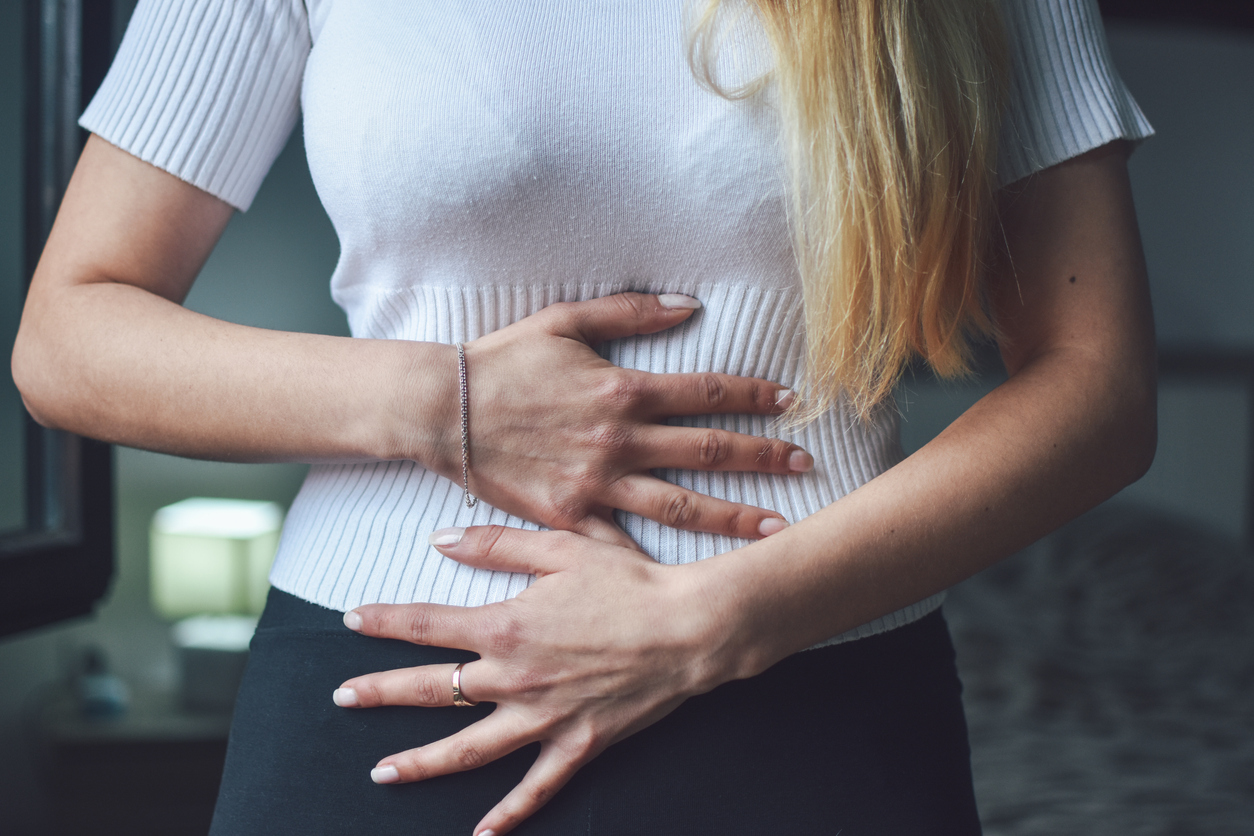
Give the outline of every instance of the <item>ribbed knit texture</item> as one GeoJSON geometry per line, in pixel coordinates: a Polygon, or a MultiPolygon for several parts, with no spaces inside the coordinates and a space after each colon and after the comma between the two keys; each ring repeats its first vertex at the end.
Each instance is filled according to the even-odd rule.
{"type": "Polygon", "coordinates": [[[1096,0],[1017,0],[1003,3],[1015,70],[1012,77],[1011,106],[1003,128],[999,165],[1000,182],[1009,183],[1119,138],[1140,141],[1154,132],[1128,91],[1111,61],[1096,0]]]}
{"type": "Polygon", "coordinates": [[[144,3],[133,16],[105,83],[82,116],[81,125],[118,146],[245,211],[294,126],[299,112],[298,95],[310,41],[302,0],[251,0],[247,2],[169,2],[144,3]]]}
{"type": "MultiPolygon", "coordinates": [[[[524,589],[531,577],[481,571],[448,560],[426,544],[426,534],[443,526],[497,524],[533,529],[537,526],[481,503],[473,510],[464,508],[460,486],[407,461],[375,464],[315,466],[289,516],[281,556],[272,579],[280,589],[299,590],[302,597],[342,610],[365,601],[429,601],[473,605],[504,599],[524,589]]],[[[706,306],[687,324],[667,332],[612,342],[604,354],[615,365],[663,373],[698,369],[787,381],[795,380],[802,348],[800,296],[795,291],[722,284],[682,287],[706,306]]],[[[700,492],[779,511],[793,521],[827,506],[900,460],[895,409],[886,408],[869,427],[839,409],[789,437],[814,454],[817,465],[811,473],[793,476],[682,471],[661,472],[665,479],[700,492]]],[[[446,342],[475,338],[558,301],[594,298],[627,289],[623,284],[574,287],[419,288],[389,296],[376,325],[389,337],[446,342]]],[[[633,515],[619,514],[619,521],[644,550],[664,563],[687,563],[727,551],[746,542],[718,535],[675,530],[633,515]]],[[[779,437],[774,418],[735,415],[690,417],[673,423],[779,437]]],[[[940,605],[937,596],[850,635],[867,634],[913,620],[940,605]]]]}
{"type": "MultiPolygon", "coordinates": [[[[801,301],[786,214],[786,180],[770,98],[731,103],[698,87],[686,62],[683,0],[542,0],[509,4],[486,0],[309,0],[307,23],[301,2],[141,1],[114,67],[82,123],[113,143],[244,208],[290,129],[299,85],[311,174],[342,243],[332,289],[356,337],[454,342],[475,339],[557,302],[588,299],[624,290],[689,293],[705,306],[681,328],[604,345],[603,354],[620,366],[656,372],[719,371],[795,384],[803,348],[801,301]]],[[[337,610],[377,601],[482,604],[515,595],[531,578],[462,567],[425,545],[437,527],[490,523],[536,527],[482,503],[472,511],[462,506],[460,487],[409,462],[314,467],[290,512],[271,580],[280,589],[337,610]]],[[[1005,0],[1017,65],[1000,175],[1005,183],[1120,136],[1138,139],[1149,130],[1109,64],[1095,8],[1075,0],[1005,0]]],[[[777,510],[793,522],[819,511],[900,460],[896,412],[889,405],[864,425],[838,407],[793,437],[817,460],[814,472],[795,477],[665,471],[663,478],[710,495],[777,510]]],[[[737,547],[733,539],[673,530],[628,514],[618,519],[647,552],[665,564],[696,561],[737,547]]],[[[726,66],[752,72],[766,57],[762,39],[746,29],[728,46],[726,66]]],[[[856,638],[907,623],[940,605],[940,594],[832,640],[856,638]]],[[[683,423],[778,436],[774,421],[746,416],[708,416],[683,423]]],[[[473,449],[474,380],[470,380],[473,449]]]]}

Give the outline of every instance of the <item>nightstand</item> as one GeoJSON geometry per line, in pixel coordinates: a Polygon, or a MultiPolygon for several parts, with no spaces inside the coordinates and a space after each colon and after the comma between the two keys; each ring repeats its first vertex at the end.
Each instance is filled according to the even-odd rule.
{"type": "Polygon", "coordinates": [[[54,805],[55,836],[107,836],[114,833],[129,836],[204,836],[208,831],[225,756],[230,719],[229,714],[190,712],[179,706],[174,695],[136,693],[127,715],[113,719],[87,719],[81,716],[72,694],[63,690],[51,699],[40,715],[40,732],[46,780],[54,805]]]}

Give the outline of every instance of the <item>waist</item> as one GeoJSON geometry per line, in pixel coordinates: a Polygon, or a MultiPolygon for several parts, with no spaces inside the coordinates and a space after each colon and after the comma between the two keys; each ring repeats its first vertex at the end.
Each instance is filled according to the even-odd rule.
{"type": "MultiPolygon", "coordinates": [[[[427,534],[442,527],[494,524],[533,529],[538,526],[480,502],[473,510],[463,506],[460,487],[410,461],[313,467],[288,516],[272,576],[276,588],[339,611],[370,602],[480,605],[513,597],[529,584],[531,576],[470,569],[446,558],[427,545],[427,534]]],[[[723,283],[653,288],[607,283],[556,287],[438,287],[427,285],[371,291],[350,308],[350,321],[357,336],[444,342],[463,341],[502,328],[555,302],[593,298],[630,289],[689,293],[705,305],[682,325],[666,331],[605,343],[600,353],[617,366],[658,373],[709,371],[763,378],[794,386],[805,347],[801,300],[798,290],[723,283]]],[[[784,437],[812,453],[816,463],[812,472],[785,476],[660,470],[660,477],[703,494],[776,511],[793,523],[826,507],[895,464],[901,458],[896,410],[886,407],[869,423],[859,422],[841,403],[806,427],[783,433],[775,418],[741,415],[711,415],[675,420],[678,425],[724,429],[763,437],[784,437]]],[[[745,542],[724,536],[675,530],[633,515],[618,514],[618,523],[657,561],[674,565],[704,559],[739,547],[745,542]]]]}
{"type": "Polygon", "coordinates": [[[347,313],[352,335],[363,338],[409,340],[449,344],[468,341],[506,327],[558,302],[584,301],[624,292],[683,293],[699,299],[703,306],[681,325],[658,333],[605,342],[600,352],[618,366],[653,372],[708,371],[769,379],[790,387],[796,384],[805,350],[802,296],[797,286],[772,287],[730,282],[701,283],[615,280],[582,284],[449,286],[426,284],[407,286],[369,285],[338,289],[336,299],[347,313]]]}
{"type": "MultiPolygon", "coordinates": [[[[534,530],[539,527],[481,501],[473,510],[464,506],[459,485],[408,461],[313,466],[289,513],[270,580],[275,587],[312,602],[340,611],[371,602],[402,603],[422,602],[472,606],[504,600],[521,592],[532,580],[531,576],[469,568],[447,558],[426,544],[428,534],[442,527],[497,524],[534,530]]],[[[787,475],[682,471],[658,471],[663,478],[704,494],[775,510],[792,523],[819,511],[895,464],[901,458],[895,411],[884,410],[885,419],[866,426],[838,409],[790,435],[793,440],[815,455],[815,467],[810,473],[787,475]]],[[[677,565],[704,559],[743,546],[745,541],[720,535],[676,530],[634,515],[619,513],[616,521],[656,561],[677,565]]],[[[717,427],[761,435],[771,435],[774,419],[756,416],[716,415],[683,420],[688,425],[717,427]]],[[[872,633],[910,620],[938,606],[940,598],[915,613],[887,620],[872,633]]]]}

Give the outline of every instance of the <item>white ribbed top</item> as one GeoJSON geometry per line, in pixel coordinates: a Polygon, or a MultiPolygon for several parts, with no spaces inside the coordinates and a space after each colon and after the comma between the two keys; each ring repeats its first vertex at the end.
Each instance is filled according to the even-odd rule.
{"type": "Polygon", "coordinates": [[[1015,71],[1011,83],[1011,106],[1004,124],[1000,148],[999,172],[1003,183],[1009,183],[1119,138],[1139,141],[1153,134],[1152,128],[1122,82],[1111,59],[1095,0],[1002,0],[1015,71]]]}
{"type": "MultiPolygon", "coordinates": [[[[679,329],[604,345],[604,354],[617,365],[656,372],[715,371],[763,377],[793,386],[802,350],[800,295],[787,225],[785,180],[770,101],[728,102],[698,87],[686,63],[682,0],[543,0],[506,4],[484,0],[309,0],[261,0],[141,1],[110,74],[81,123],[111,142],[245,209],[291,128],[300,90],[311,173],[342,244],[331,288],[356,337],[454,342],[474,339],[559,301],[587,299],[624,290],[689,293],[705,307],[679,329]]],[[[366,602],[433,602],[472,605],[502,600],[524,589],[531,578],[462,567],[426,546],[428,532],[449,525],[496,523],[535,528],[481,502],[473,511],[462,506],[460,487],[409,462],[313,467],[288,516],[271,581],[279,588],[328,607],[347,609],[366,602]]],[[[1119,137],[1142,139],[1151,131],[1109,63],[1095,6],[1075,0],[1005,0],[1017,66],[999,173],[1005,183],[1119,137]]],[[[836,409],[792,438],[815,456],[815,471],[797,477],[667,471],[663,477],[704,493],[777,510],[794,522],[830,504],[900,460],[896,415],[890,407],[865,426],[836,409]]],[[[691,562],[735,548],[736,539],[672,530],[628,514],[619,520],[648,553],[665,563],[691,562]]],[[[832,640],[857,638],[910,622],[940,605],[941,594],[832,640]]],[[[771,420],[746,416],[713,416],[684,422],[763,435],[779,434],[771,420]]],[[[748,68],[762,65],[762,44],[748,31],[731,48],[748,68]]]]}

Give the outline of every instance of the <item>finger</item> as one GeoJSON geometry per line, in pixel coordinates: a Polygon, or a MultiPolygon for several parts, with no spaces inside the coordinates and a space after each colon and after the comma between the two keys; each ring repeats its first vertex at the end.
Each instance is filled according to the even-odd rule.
{"type": "Polygon", "coordinates": [[[571,531],[612,545],[619,546],[643,553],[641,547],[621,528],[609,519],[593,514],[586,517],[570,526],[571,531]]]}
{"type": "Polygon", "coordinates": [[[678,294],[657,295],[637,293],[621,293],[581,302],[556,304],[545,309],[545,315],[553,321],[554,333],[580,340],[592,346],[603,341],[637,335],[654,333],[674,326],[688,318],[702,304],[695,298],[678,294]]]}
{"type": "Polygon", "coordinates": [[[635,445],[637,452],[636,458],[642,469],[670,468],[709,471],[735,471],[786,474],[807,472],[813,468],[814,458],[798,446],[778,439],[769,439],[717,429],[653,426],[638,430],[635,445]]]}
{"type": "MultiPolygon", "coordinates": [[[[383,671],[349,679],[333,692],[333,702],[343,708],[372,708],[386,705],[428,707],[444,707],[454,705],[452,680],[457,664],[441,664],[383,671]]],[[[463,698],[470,702],[493,702],[501,695],[489,683],[493,680],[487,663],[476,661],[463,665],[459,679],[459,685],[463,698]]]]}
{"type": "Polygon", "coordinates": [[[440,552],[459,562],[476,568],[533,574],[540,576],[563,570],[568,565],[571,556],[577,554],[580,543],[586,544],[586,539],[575,533],[560,531],[533,531],[496,525],[441,529],[432,534],[429,540],[440,552]]]}
{"type": "Polygon", "coordinates": [[[681,373],[657,373],[637,372],[644,379],[642,404],[656,417],[666,417],[723,413],[772,415],[784,412],[796,397],[792,389],[768,380],[711,372],[681,373]]]}
{"type": "Polygon", "coordinates": [[[501,836],[517,827],[520,823],[535,813],[557,793],[571,778],[579,768],[591,758],[591,754],[576,758],[562,750],[559,744],[546,742],[535,762],[518,785],[480,821],[474,830],[475,836],[501,836]]]}
{"type": "Polygon", "coordinates": [[[612,499],[618,507],[676,529],[707,532],[748,539],[760,539],[783,530],[789,523],[776,512],[715,498],[671,484],[651,476],[633,475],[619,480],[615,485],[612,499]]]}
{"type": "Polygon", "coordinates": [[[427,745],[389,756],[381,760],[371,772],[372,779],[377,783],[407,783],[474,769],[496,760],[535,740],[524,735],[517,717],[497,710],[487,717],[450,736],[427,745]]]}
{"type": "Polygon", "coordinates": [[[463,649],[479,652],[479,637],[483,636],[486,628],[491,627],[495,612],[492,605],[481,607],[468,607],[433,604],[368,604],[345,613],[344,624],[351,629],[368,636],[405,640],[415,644],[463,649]]]}

